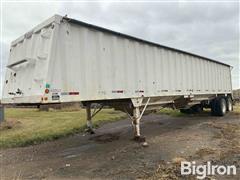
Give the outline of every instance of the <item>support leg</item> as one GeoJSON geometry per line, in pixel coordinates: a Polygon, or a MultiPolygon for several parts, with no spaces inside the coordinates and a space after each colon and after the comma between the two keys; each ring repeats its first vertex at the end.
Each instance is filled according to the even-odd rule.
{"type": "Polygon", "coordinates": [[[4,123],[4,118],[5,116],[4,111],[5,113],[4,108],[4,106],[2,105],[0,105],[0,125],[3,121],[4,123]]]}
{"type": "Polygon", "coordinates": [[[144,142],[145,140],[145,138],[143,137],[141,137],[140,132],[140,121],[141,117],[139,107],[135,107],[133,110],[133,118],[132,122],[134,134],[134,140],[141,142],[144,142]]]}
{"type": "Polygon", "coordinates": [[[87,104],[86,108],[87,120],[87,132],[91,133],[89,134],[94,134],[92,122],[91,109],[91,104],[87,104]]]}

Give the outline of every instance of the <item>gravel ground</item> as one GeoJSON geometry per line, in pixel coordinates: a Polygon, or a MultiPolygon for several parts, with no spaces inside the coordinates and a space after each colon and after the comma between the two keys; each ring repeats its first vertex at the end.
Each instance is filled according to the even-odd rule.
{"type": "Polygon", "coordinates": [[[1,180],[10,179],[197,179],[193,176],[181,176],[180,173],[179,161],[184,160],[195,161],[202,164],[211,161],[216,164],[223,165],[234,165],[238,168],[236,176],[218,176],[206,177],[209,179],[240,179],[240,116],[231,112],[224,117],[213,117],[206,113],[199,115],[180,117],[171,117],[166,115],[152,114],[143,117],[141,124],[142,134],[147,137],[148,147],[144,147],[140,144],[132,141],[132,134],[131,123],[129,119],[125,119],[115,122],[106,124],[97,129],[95,135],[84,134],[80,134],[50,142],[32,146],[0,150],[1,164],[1,180]]]}

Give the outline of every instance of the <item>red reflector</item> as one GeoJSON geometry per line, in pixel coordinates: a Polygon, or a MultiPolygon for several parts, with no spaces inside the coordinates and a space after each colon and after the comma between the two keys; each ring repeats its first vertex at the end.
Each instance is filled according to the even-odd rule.
{"type": "Polygon", "coordinates": [[[49,93],[49,89],[45,89],[45,93],[48,94],[49,93]]]}
{"type": "Polygon", "coordinates": [[[69,92],[69,95],[79,95],[79,92],[69,92]]]}

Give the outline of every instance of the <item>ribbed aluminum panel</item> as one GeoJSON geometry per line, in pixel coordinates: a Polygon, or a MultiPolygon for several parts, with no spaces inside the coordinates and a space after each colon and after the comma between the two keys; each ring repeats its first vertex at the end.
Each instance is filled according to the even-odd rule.
{"type": "Polygon", "coordinates": [[[122,37],[116,36],[109,33],[103,32],[79,25],[68,23],[62,23],[59,28],[59,42],[56,51],[59,57],[55,57],[54,67],[50,67],[51,70],[56,71],[63,66],[64,72],[55,73],[50,76],[49,82],[53,87],[62,91],[80,91],[79,99],[84,101],[91,100],[129,98],[143,96],[168,96],[179,95],[202,94],[231,93],[230,67],[186,54],[136,41],[122,37]],[[55,80],[64,75],[57,84],[55,80]]]}
{"type": "Polygon", "coordinates": [[[33,31],[33,34],[28,38],[22,37],[15,41],[12,46],[8,65],[12,64],[28,58],[27,64],[16,65],[16,69],[7,69],[6,79],[9,83],[4,85],[3,102],[32,103],[43,103],[98,100],[142,97],[168,97],[188,95],[223,94],[228,94],[232,92],[231,81],[231,73],[230,66],[186,53],[182,51],[164,47],[149,43],[125,36],[116,34],[96,28],[75,23],[66,20],[60,21],[60,17],[56,16],[33,31]],[[18,87],[24,94],[12,96],[8,92],[16,92],[18,87]],[[50,92],[48,95],[44,93],[45,88],[49,88],[50,92]],[[53,98],[52,94],[59,95],[59,98],[53,98]],[[17,78],[12,77],[15,72],[17,72],[17,78]],[[43,99],[47,96],[47,100],[43,99]]]}

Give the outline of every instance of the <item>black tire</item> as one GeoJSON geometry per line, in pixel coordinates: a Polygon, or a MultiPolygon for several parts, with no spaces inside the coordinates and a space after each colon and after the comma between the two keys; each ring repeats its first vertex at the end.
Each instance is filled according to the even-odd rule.
{"type": "Polygon", "coordinates": [[[229,112],[233,111],[233,102],[231,98],[232,97],[227,97],[226,100],[227,111],[229,112]]]}
{"type": "Polygon", "coordinates": [[[180,112],[184,114],[191,114],[192,113],[190,109],[180,109],[180,112]]]}
{"type": "Polygon", "coordinates": [[[216,109],[216,105],[217,99],[213,99],[210,104],[211,110],[211,115],[216,116],[217,114],[216,109]]]}
{"type": "Polygon", "coordinates": [[[203,107],[199,104],[192,106],[191,109],[193,113],[201,113],[203,111],[203,107]]]}
{"type": "Polygon", "coordinates": [[[218,116],[224,116],[226,114],[227,110],[227,105],[226,101],[224,97],[220,97],[216,99],[215,106],[215,115],[218,116]]]}

